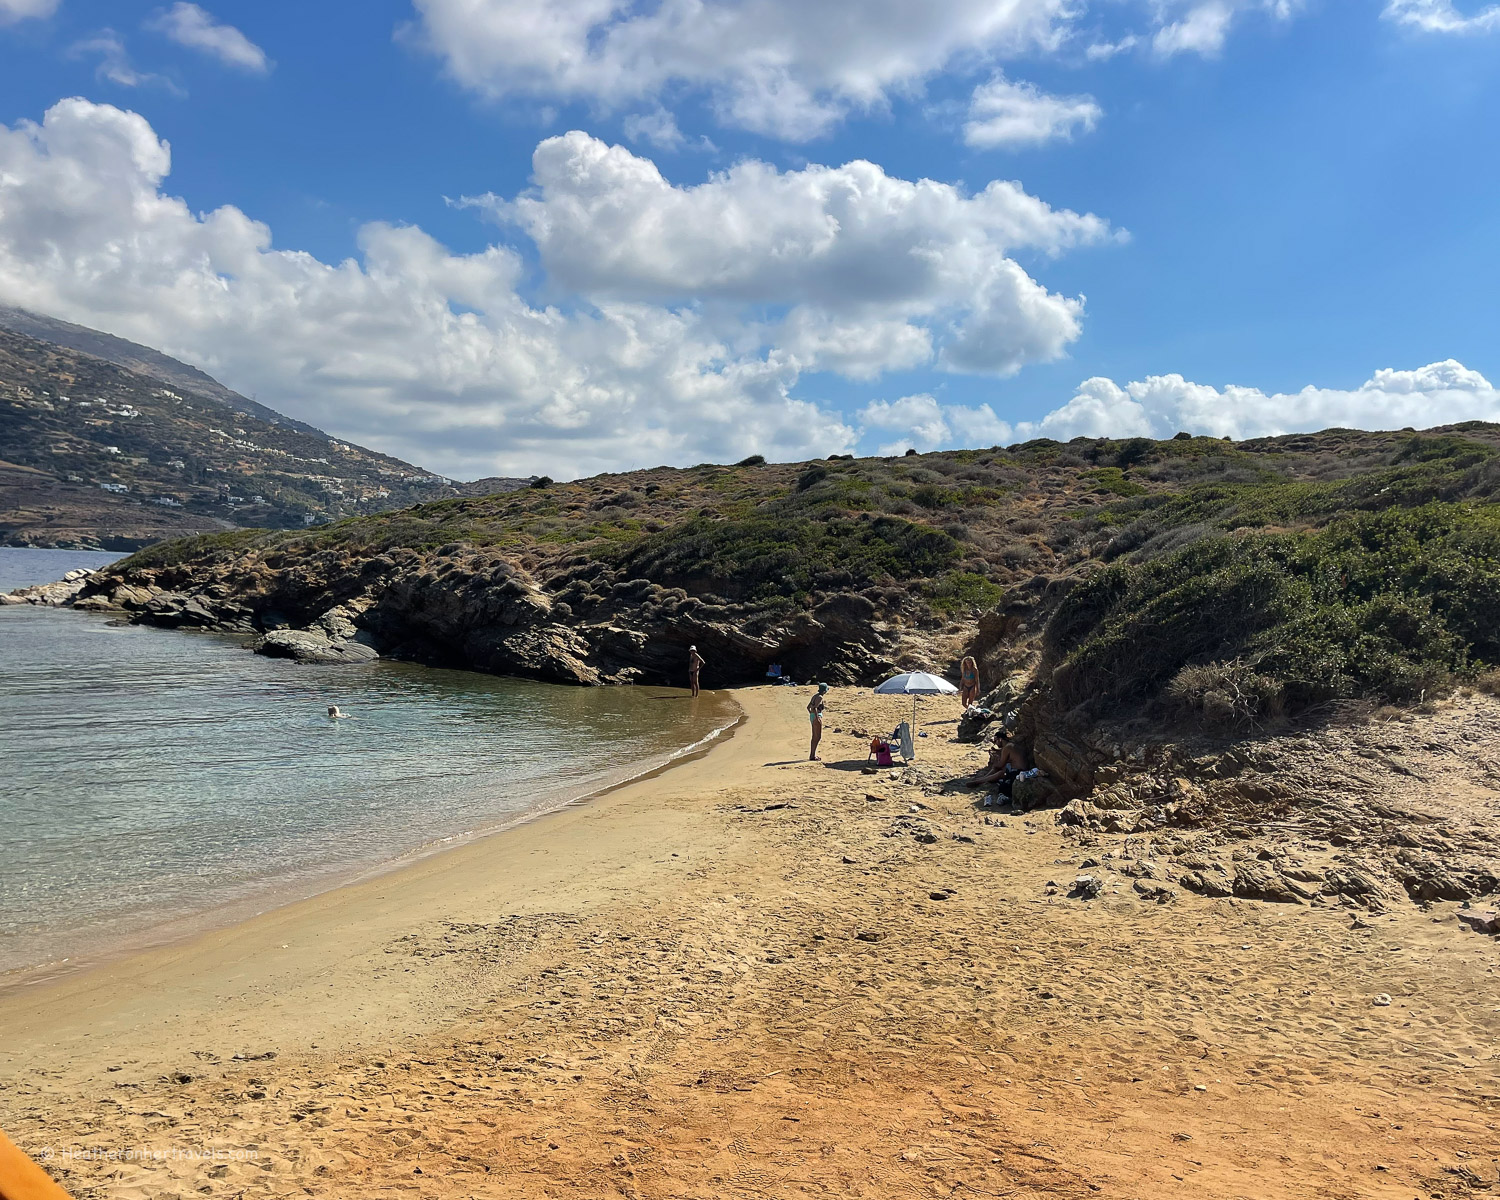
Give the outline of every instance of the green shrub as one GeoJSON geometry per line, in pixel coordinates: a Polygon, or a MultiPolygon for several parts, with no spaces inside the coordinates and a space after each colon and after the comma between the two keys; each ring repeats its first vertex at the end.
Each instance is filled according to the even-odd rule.
{"type": "Polygon", "coordinates": [[[220,533],[200,535],[167,541],[142,549],[116,565],[113,569],[123,571],[143,568],[175,566],[188,561],[212,561],[241,554],[258,543],[270,544],[276,540],[277,531],[251,528],[230,530],[220,533]]]}
{"type": "Polygon", "coordinates": [[[1094,481],[1096,490],[1127,497],[1139,496],[1147,493],[1148,489],[1142,485],[1125,477],[1120,467],[1104,467],[1083,472],[1083,477],[1094,481]]]}
{"type": "Polygon", "coordinates": [[[799,596],[814,589],[857,588],[888,579],[901,580],[937,575],[959,558],[962,549],[954,539],[939,530],[892,517],[868,519],[833,518],[817,521],[805,518],[752,517],[738,520],[715,520],[702,515],[642,539],[619,560],[627,573],[669,586],[707,585],[729,597],[799,596]]]}
{"type": "Polygon", "coordinates": [[[928,588],[929,603],[934,610],[951,613],[960,611],[989,609],[998,604],[1003,593],[1002,588],[984,576],[974,572],[952,571],[939,576],[928,588]]]}
{"type": "Polygon", "coordinates": [[[1329,700],[1356,697],[1408,701],[1500,661],[1500,509],[1435,503],[1415,508],[1350,515],[1317,532],[1216,534],[1153,561],[1106,566],[1074,589],[1054,615],[1045,634],[1044,653],[1057,695],[1066,706],[1099,709],[1157,699],[1184,667],[1243,660],[1279,687],[1290,712],[1329,700]]]}

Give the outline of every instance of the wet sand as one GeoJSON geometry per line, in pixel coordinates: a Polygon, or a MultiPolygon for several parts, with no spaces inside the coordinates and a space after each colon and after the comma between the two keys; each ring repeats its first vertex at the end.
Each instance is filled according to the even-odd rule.
{"type": "MultiPolygon", "coordinates": [[[[82,1197],[999,1196],[1450,1197],[1484,1193],[1500,1169],[1500,946],[1458,930],[1448,907],[1356,919],[1341,909],[1190,897],[1159,906],[1117,881],[1093,902],[1046,895],[1046,881],[1071,882],[1085,856],[1045,814],[989,816],[972,796],[860,773],[867,743],[847,730],[890,727],[902,706],[864,693],[833,693],[822,764],[806,764],[805,688],[738,692],[748,722],[708,754],[587,804],[218,932],[0,998],[0,1125],[82,1197]]],[[[923,700],[919,765],[929,784],[974,768],[982,753],[951,742],[956,700],[923,700]]]]}

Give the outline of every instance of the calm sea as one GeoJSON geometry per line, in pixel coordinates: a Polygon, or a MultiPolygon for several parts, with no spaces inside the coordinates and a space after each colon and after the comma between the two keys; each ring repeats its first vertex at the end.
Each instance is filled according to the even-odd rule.
{"type": "MultiPolygon", "coordinates": [[[[730,726],[739,711],[726,696],[652,688],[572,688],[391,662],[320,668],[252,655],[226,636],[111,625],[105,616],[31,607],[2,607],[0,616],[0,829],[0,971],[94,955],[159,936],[167,923],[211,920],[320,890],[393,859],[544,811],[667,761],[730,726]],[[330,703],[351,714],[344,722],[326,718],[330,703]]],[[[113,556],[0,548],[0,587],[54,579],[74,565],[100,566],[113,556]],[[31,555],[54,555],[45,568],[32,565],[31,555]]]]}
{"type": "Polygon", "coordinates": [[[97,570],[125,556],[116,553],[81,551],[0,547],[0,592],[58,580],[69,571],[78,568],[97,570]]]}

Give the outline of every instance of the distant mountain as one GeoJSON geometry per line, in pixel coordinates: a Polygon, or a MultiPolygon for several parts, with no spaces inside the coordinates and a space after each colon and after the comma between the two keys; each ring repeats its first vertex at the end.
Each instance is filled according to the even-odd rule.
{"type": "Polygon", "coordinates": [[[329,436],[313,426],[292,419],[233,391],[202,371],[151,348],[95,330],[17,308],[0,306],[0,329],[22,334],[61,347],[78,351],[163,381],[176,390],[192,392],[264,421],[324,438],[329,436]]]}
{"type": "Polygon", "coordinates": [[[448,497],[479,495],[525,487],[529,480],[496,478],[464,485],[400,460],[332,437],[233,392],[202,372],[149,348],[85,328],[13,309],[0,309],[0,544],[133,549],[167,537],[239,527],[298,528],[448,497]]]}

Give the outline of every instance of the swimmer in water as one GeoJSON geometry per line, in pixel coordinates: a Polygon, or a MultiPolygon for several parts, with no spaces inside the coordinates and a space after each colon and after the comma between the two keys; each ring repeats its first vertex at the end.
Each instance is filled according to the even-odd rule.
{"type": "Polygon", "coordinates": [[[348,719],[349,715],[342,712],[337,705],[329,705],[327,712],[328,718],[334,720],[348,719]]]}

